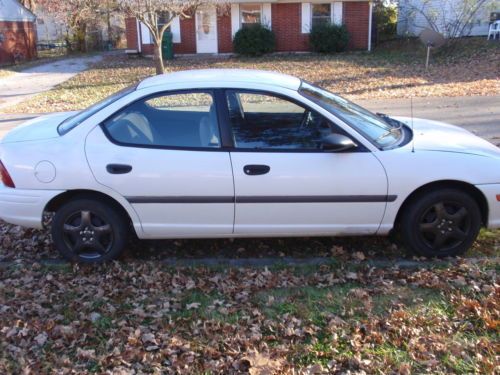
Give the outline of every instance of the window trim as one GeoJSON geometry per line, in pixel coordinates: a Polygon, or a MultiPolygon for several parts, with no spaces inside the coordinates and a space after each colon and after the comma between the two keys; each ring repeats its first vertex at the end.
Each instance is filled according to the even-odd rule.
{"type": "Polygon", "coordinates": [[[263,25],[263,4],[261,3],[242,3],[240,4],[239,5],[239,28],[242,29],[244,24],[243,22],[242,11],[242,7],[247,6],[245,5],[252,6],[258,6],[260,9],[260,22],[258,23],[253,23],[248,25],[252,25],[258,24],[263,25]]]}
{"type": "MultiPolygon", "coordinates": [[[[313,24],[314,17],[314,13],[313,9],[315,5],[328,5],[330,8],[329,23],[332,24],[334,23],[334,16],[333,11],[334,13],[334,7],[332,2],[326,2],[324,3],[311,3],[310,8],[311,6],[310,14],[311,18],[310,19],[310,28],[312,29],[314,25],[313,24]]],[[[324,18],[326,18],[326,16],[321,17],[324,18]]]]}
{"type": "Polygon", "coordinates": [[[223,99],[222,108],[224,112],[222,115],[224,121],[223,125],[229,133],[230,144],[222,144],[231,152],[249,152],[272,153],[328,153],[332,154],[366,152],[371,152],[363,143],[336,124],[329,118],[320,113],[305,103],[301,101],[283,94],[267,90],[232,88],[223,88],[221,98],[223,99]],[[338,133],[346,136],[355,141],[358,146],[357,148],[350,150],[335,152],[324,150],[308,149],[300,148],[302,149],[270,148],[239,148],[235,146],[233,141],[234,135],[231,122],[230,123],[229,109],[227,101],[227,91],[235,91],[243,93],[266,95],[273,96],[283,100],[289,101],[298,106],[305,108],[306,110],[314,112],[323,117],[333,124],[339,131],[338,133]]]}
{"type": "Polygon", "coordinates": [[[225,148],[222,136],[223,132],[222,130],[224,126],[220,122],[220,109],[217,103],[217,97],[216,95],[217,89],[211,88],[204,89],[186,89],[167,91],[162,91],[146,95],[131,102],[117,110],[100,122],[97,126],[100,127],[106,137],[111,143],[121,147],[141,148],[166,150],[189,151],[197,151],[228,152],[225,148]],[[211,95],[216,109],[217,125],[221,139],[220,146],[218,147],[202,147],[180,146],[150,145],[134,144],[121,142],[114,139],[110,134],[105,125],[106,122],[119,113],[125,111],[126,109],[140,101],[146,101],[158,97],[168,95],[190,94],[193,93],[203,93],[211,95]]]}

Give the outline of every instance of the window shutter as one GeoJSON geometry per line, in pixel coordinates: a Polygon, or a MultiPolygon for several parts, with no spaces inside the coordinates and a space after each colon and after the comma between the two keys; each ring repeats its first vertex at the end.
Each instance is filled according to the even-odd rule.
{"type": "Polygon", "coordinates": [[[142,44],[152,44],[152,40],[149,29],[148,28],[145,24],[141,22],[140,24],[141,34],[142,44]]]}
{"type": "Polygon", "coordinates": [[[170,26],[170,29],[173,36],[173,43],[181,43],[181,34],[180,23],[180,19],[179,17],[175,17],[172,22],[170,26]]]}
{"type": "Polygon", "coordinates": [[[332,21],[334,24],[341,25],[343,21],[343,3],[341,2],[333,2],[332,5],[332,21]]]}
{"type": "Polygon", "coordinates": [[[311,3],[302,3],[301,22],[301,27],[302,33],[306,33],[306,34],[310,32],[311,16],[311,3]]]}
{"type": "Polygon", "coordinates": [[[240,15],[239,4],[231,4],[231,24],[232,34],[233,38],[234,36],[239,29],[240,27],[240,15]]]}
{"type": "Polygon", "coordinates": [[[271,4],[269,3],[264,3],[263,5],[262,23],[265,27],[266,26],[271,29],[272,27],[272,15],[271,4]]]}

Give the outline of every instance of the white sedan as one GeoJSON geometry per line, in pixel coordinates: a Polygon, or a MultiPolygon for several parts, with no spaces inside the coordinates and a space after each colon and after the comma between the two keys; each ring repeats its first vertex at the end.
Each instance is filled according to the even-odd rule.
{"type": "Polygon", "coordinates": [[[396,228],[410,250],[426,256],[448,256],[463,253],[471,246],[482,226],[500,228],[500,149],[458,127],[423,119],[393,118],[380,114],[376,115],[338,96],[297,78],[272,72],[241,70],[201,70],[181,72],[148,78],[137,85],[123,90],[81,112],[63,113],[37,118],[11,131],[0,143],[0,218],[7,222],[28,227],[41,228],[43,212],[53,212],[52,237],[56,247],[64,257],[76,261],[97,262],[113,259],[121,253],[132,229],[140,239],[300,236],[385,235],[396,228]]]}

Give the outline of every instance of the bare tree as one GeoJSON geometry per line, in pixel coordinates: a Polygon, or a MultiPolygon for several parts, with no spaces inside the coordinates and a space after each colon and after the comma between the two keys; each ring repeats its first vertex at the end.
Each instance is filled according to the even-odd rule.
{"type": "Polygon", "coordinates": [[[216,5],[224,2],[221,0],[118,0],[119,6],[127,15],[135,17],[148,28],[152,36],[154,47],[154,58],[157,74],[164,74],[164,69],[163,60],[161,51],[161,47],[164,33],[169,28],[176,17],[184,18],[188,18],[192,17],[198,7],[204,5],[216,5]],[[159,14],[163,15],[161,25],[159,22],[159,14]]]}
{"type": "Polygon", "coordinates": [[[426,24],[418,27],[428,27],[437,32],[442,34],[448,38],[454,38],[468,35],[473,27],[473,22],[480,12],[490,8],[493,4],[498,3],[498,0],[408,0],[404,1],[399,1],[400,5],[400,9],[399,22],[414,23],[416,19],[420,17],[424,19],[426,24]]]}
{"type": "Polygon", "coordinates": [[[102,13],[103,2],[99,0],[37,0],[37,6],[40,6],[54,18],[67,26],[69,31],[66,35],[66,41],[69,51],[72,47],[71,38],[75,40],[77,50],[83,52],[87,49],[85,41],[89,24],[91,24],[96,21],[96,18],[102,17],[102,13]]]}

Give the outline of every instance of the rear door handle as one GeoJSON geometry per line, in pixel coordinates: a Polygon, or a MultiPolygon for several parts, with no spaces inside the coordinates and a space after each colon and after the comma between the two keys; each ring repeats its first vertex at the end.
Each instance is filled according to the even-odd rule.
{"type": "Polygon", "coordinates": [[[108,164],[106,167],[107,172],[111,174],[126,174],[132,171],[132,166],[128,165],[120,164],[108,164]]]}
{"type": "Polygon", "coordinates": [[[266,165],[245,165],[243,169],[245,174],[250,175],[263,175],[269,173],[270,169],[270,167],[266,165]]]}

